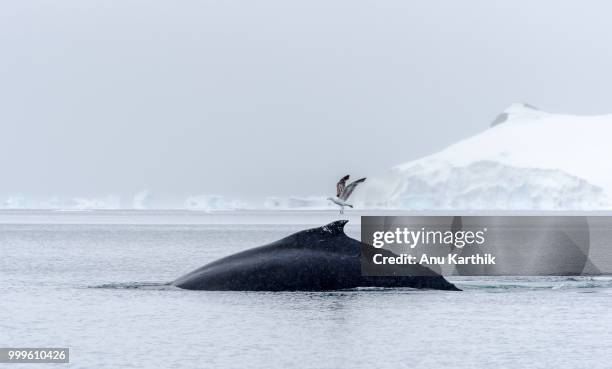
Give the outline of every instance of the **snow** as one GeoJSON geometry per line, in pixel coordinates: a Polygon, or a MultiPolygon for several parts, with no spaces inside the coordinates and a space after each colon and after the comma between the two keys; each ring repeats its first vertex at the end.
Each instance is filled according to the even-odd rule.
{"type": "Polygon", "coordinates": [[[363,206],[411,209],[515,209],[538,210],[587,210],[608,209],[612,207],[609,199],[612,188],[612,163],[607,159],[612,157],[612,145],[608,142],[612,137],[612,115],[590,116],[577,116],[546,113],[526,104],[512,104],[493,121],[490,128],[481,133],[457,143],[435,154],[396,166],[377,178],[371,178],[361,193],[357,193],[356,197],[363,206]]]}

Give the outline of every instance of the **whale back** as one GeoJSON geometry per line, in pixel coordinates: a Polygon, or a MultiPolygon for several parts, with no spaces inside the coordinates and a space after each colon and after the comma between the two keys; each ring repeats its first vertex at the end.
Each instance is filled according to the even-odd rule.
{"type": "Polygon", "coordinates": [[[195,270],[176,280],[173,284],[181,288],[207,290],[265,290],[269,291],[292,290],[322,290],[346,288],[347,279],[353,280],[360,268],[359,261],[360,243],[346,236],[343,229],[347,221],[337,221],[321,227],[301,231],[266,245],[246,250],[220,259],[195,270]]]}
{"type": "MultiPolygon", "coordinates": [[[[175,280],[172,284],[181,288],[199,290],[283,291],[296,291],[301,290],[310,291],[333,290],[367,286],[388,285],[394,287],[414,285],[413,279],[434,278],[436,277],[362,277],[360,260],[361,242],[348,237],[344,232],[345,220],[340,220],[321,227],[301,231],[269,244],[240,252],[215,261],[193,271],[175,280]]],[[[421,280],[416,287],[426,287],[421,280]]]]}

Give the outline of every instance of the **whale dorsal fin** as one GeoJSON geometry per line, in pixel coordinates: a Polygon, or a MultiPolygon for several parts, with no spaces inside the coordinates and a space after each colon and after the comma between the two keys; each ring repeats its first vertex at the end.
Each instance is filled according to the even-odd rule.
{"type": "Polygon", "coordinates": [[[343,235],[344,233],[344,227],[348,222],[348,220],[338,220],[323,226],[321,228],[322,231],[331,235],[343,235]]]}

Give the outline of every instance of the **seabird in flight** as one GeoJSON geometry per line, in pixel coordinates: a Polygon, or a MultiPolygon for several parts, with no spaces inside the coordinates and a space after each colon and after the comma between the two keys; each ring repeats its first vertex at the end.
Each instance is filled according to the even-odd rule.
{"type": "Polygon", "coordinates": [[[330,200],[339,206],[340,206],[340,214],[343,214],[345,205],[351,208],[354,206],[346,202],[349,197],[358,185],[366,180],[366,177],[356,180],[346,186],[346,183],[350,176],[346,175],[339,180],[336,186],[337,192],[336,197],[329,197],[328,200],[330,200]]]}

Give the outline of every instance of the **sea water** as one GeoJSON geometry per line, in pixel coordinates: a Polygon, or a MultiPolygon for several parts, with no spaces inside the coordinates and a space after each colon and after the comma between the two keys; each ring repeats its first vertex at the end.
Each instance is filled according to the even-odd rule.
{"type": "MultiPolygon", "coordinates": [[[[465,291],[459,292],[372,288],[329,292],[220,292],[188,291],[171,287],[168,282],[215,259],[276,240],[297,231],[335,220],[338,213],[288,212],[229,213],[101,211],[95,212],[3,211],[0,216],[0,347],[70,347],[70,364],[19,364],[18,368],[64,367],[77,368],[396,368],[488,368],[492,367],[569,368],[610,368],[612,342],[612,277],[468,277],[450,279],[465,291]]],[[[348,235],[359,236],[357,214],[349,213],[348,235]]]]}

